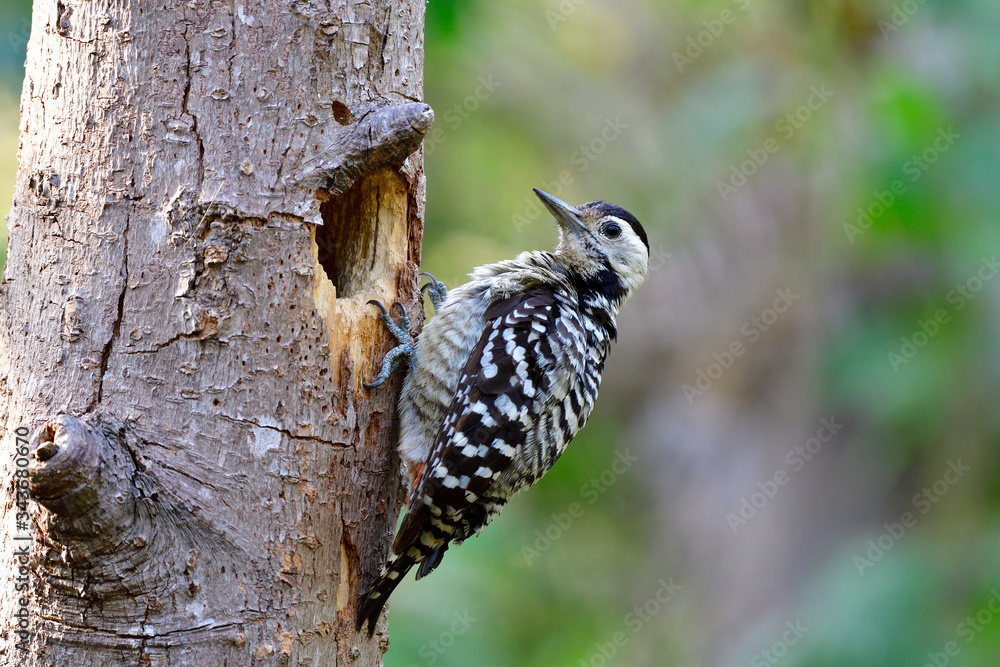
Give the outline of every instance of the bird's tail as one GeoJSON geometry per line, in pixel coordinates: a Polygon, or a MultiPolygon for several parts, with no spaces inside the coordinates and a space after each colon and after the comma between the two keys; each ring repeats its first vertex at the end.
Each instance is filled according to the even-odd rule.
{"type": "Polygon", "coordinates": [[[359,633],[367,620],[369,637],[373,636],[380,615],[390,595],[406,574],[417,561],[419,550],[411,548],[389,560],[382,569],[377,579],[371,584],[367,588],[359,598],[356,615],[356,627],[359,633]]]}

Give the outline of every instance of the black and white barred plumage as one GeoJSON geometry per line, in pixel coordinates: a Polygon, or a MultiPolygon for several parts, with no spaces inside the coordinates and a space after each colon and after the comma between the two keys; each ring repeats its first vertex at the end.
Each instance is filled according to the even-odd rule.
{"type": "Polygon", "coordinates": [[[406,513],[392,547],[393,555],[359,601],[357,623],[359,630],[367,620],[371,635],[387,598],[408,570],[419,563],[418,580],[438,566],[450,542],[458,543],[479,532],[499,513],[506,501],[546,473],[587,420],[596,399],[607,354],[616,335],[617,311],[644,279],[648,265],[648,240],[639,222],[623,208],[597,201],[575,208],[535,190],[559,224],[561,240],[555,252],[529,252],[511,260],[476,268],[470,282],[450,291],[433,318],[426,325],[416,345],[416,366],[405,380],[399,406],[401,423],[400,453],[411,480],[406,513]]]}

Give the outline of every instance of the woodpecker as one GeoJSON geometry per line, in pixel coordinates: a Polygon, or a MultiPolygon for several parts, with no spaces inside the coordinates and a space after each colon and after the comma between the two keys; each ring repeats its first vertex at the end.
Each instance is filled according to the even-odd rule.
{"type": "Polygon", "coordinates": [[[436,310],[415,343],[410,336],[408,314],[400,303],[398,324],[381,302],[369,301],[400,344],[385,357],[381,371],[368,388],[378,386],[405,360],[410,366],[399,400],[400,428],[399,452],[410,481],[406,512],[392,546],[392,556],[359,599],[356,619],[359,632],[367,621],[370,637],[389,595],[413,566],[418,565],[417,580],[435,570],[448,547],[482,531],[513,495],[532,484],[548,471],[586,421],[596,399],[606,357],[617,334],[616,324],[619,308],[642,283],[648,270],[649,242],[640,221],[623,208],[599,200],[575,207],[537,189],[533,190],[554,218],[561,238],[554,252],[524,252],[514,259],[475,268],[470,282],[449,291],[430,275],[426,290],[436,310]]]}

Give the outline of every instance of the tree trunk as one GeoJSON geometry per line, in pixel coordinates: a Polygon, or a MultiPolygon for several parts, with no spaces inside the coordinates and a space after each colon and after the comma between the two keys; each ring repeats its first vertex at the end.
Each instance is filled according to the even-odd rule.
{"type": "Polygon", "coordinates": [[[10,219],[9,255],[0,294],[0,430],[7,455],[2,462],[7,575],[0,596],[3,665],[379,665],[388,640],[354,633],[354,604],[360,582],[378,570],[390,541],[401,496],[395,448],[395,385],[368,392],[362,385],[391,344],[368,299],[399,300],[420,312],[416,288],[424,193],[419,143],[433,118],[422,97],[423,0],[265,0],[243,3],[60,0],[35,4],[21,107],[19,169],[10,219]]]}

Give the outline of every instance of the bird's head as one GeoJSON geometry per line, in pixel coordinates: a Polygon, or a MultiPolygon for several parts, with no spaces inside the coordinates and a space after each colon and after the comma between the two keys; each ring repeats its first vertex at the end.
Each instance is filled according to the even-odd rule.
{"type": "Polygon", "coordinates": [[[585,280],[606,286],[610,293],[620,288],[622,300],[627,299],[645,279],[649,262],[649,245],[647,235],[636,217],[621,207],[601,201],[595,201],[574,207],[547,193],[534,188],[535,193],[554,217],[560,232],[560,241],[556,249],[556,255],[563,259],[567,267],[576,272],[585,280]]]}

